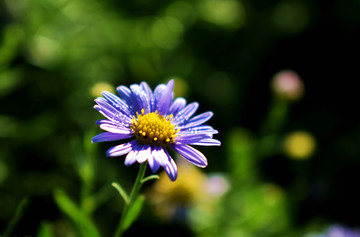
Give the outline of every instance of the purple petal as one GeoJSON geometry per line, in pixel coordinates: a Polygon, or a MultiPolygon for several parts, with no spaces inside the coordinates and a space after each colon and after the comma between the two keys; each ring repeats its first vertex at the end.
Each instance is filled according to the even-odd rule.
{"type": "Polygon", "coordinates": [[[115,116],[115,114],[119,113],[119,111],[115,109],[112,105],[108,103],[108,101],[101,97],[99,97],[94,101],[99,105],[96,105],[93,107],[99,111],[103,111],[106,115],[104,116],[107,117],[111,118],[115,116]]]}
{"type": "Polygon", "coordinates": [[[156,173],[158,170],[160,166],[160,162],[155,158],[157,156],[154,156],[154,151],[157,151],[153,148],[152,147],[151,154],[148,159],[148,163],[153,173],[156,173]]]}
{"type": "MultiPolygon", "coordinates": [[[[126,103],[131,111],[135,114],[135,112],[139,112],[141,111],[141,107],[139,110],[138,102],[136,101],[136,97],[134,97],[132,91],[128,88],[124,86],[120,86],[116,88],[120,96],[126,103]]],[[[135,83],[134,85],[136,85],[135,83]]]]}
{"type": "Polygon", "coordinates": [[[139,144],[136,144],[133,148],[133,150],[128,153],[125,159],[124,164],[127,166],[129,166],[135,163],[137,159],[136,159],[138,154],[141,149],[142,149],[143,145],[142,145],[138,143],[139,144]]]}
{"type": "Polygon", "coordinates": [[[153,95],[153,109],[152,107],[153,111],[151,112],[155,112],[156,108],[157,108],[156,106],[157,100],[158,102],[166,88],[166,85],[164,84],[159,84],[155,89],[153,95]]]}
{"type": "Polygon", "coordinates": [[[106,124],[117,125],[113,123],[113,121],[106,119],[100,119],[102,120],[97,120],[96,123],[97,125],[106,124]]]}
{"type": "Polygon", "coordinates": [[[192,102],[194,103],[191,103],[181,110],[178,113],[175,118],[173,122],[174,125],[181,125],[185,123],[196,111],[198,109],[199,105],[197,102],[192,102]]]}
{"type": "Polygon", "coordinates": [[[175,100],[170,107],[169,112],[169,114],[173,114],[174,117],[176,117],[177,113],[186,106],[186,100],[183,98],[180,97],[176,99],[175,100]]]}
{"type": "Polygon", "coordinates": [[[145,162],[151,155],[151,149],[150,145],[144,145],[140,151],[139,149],[139,152],[136,157],[138,163],[140,163],[140,164],[145,162]]]}
{"type": "Polygon", "coordinates": [[[102,129],[109,132],[119,134],[125,134],[127,135],[132,134],[132,130],[130,128],[120,127],[115,125],[109,124],[101,124],[100,127],[102,129]]]}
{"type": "MultiPolygon", "coordinates": [[[[102,115],[108,119],[109,120],[98,120],[101,121],[108,121],[107,123],[115,125],[119,127],[123,127],[127,128],[130,127],[131,123],[131,119],[119,113],[120,114],[115,114],[114,117],[110,117],[105,113],[101,110],[98,110],[102,115]]],[[[107,122],[103,122],[105,123],[107,122]]]]}
{"type": "Polygon", "coordinates": [[[169,110],[173,97],[172,98],[174,84],[174,80],[170,80],[166,86],[166,88],[162,91],[161,96],[155,96],[156,101],[155,102],[155,108],[159,113],[163,115],[167,115],[169,111],[169,110]]]}
{"type": "Polygon", "coordinates": [[[133,150],[134,146],[138,143],[136,140],[133,140],[133,141],[123,144],[115,146],[107,150],[107,156],[113,157],[116,156],[120,156],[126,154],[132,150],[133,150]]]}
{"type": "Polygon", "coordinates": [[[164,150],[168,158],[168,162],[164,168],[166,173],[167,173],[167,174],[171,181],[175,181],[177,178],[177,168],[176,164],[172,158],[167,151],[168,150],[164,150]]]}
{"type": "Polygon", "coordinates": [[[213,113],[211,112],[206,112],[192,118],[183,126],[179,126],[180,130],[181,129],[184,127],[188,128],[197,126],[202,124],[209,120],[213,115],[213,113]]]}
{"type": "Polygon", "coordinates": [[[125,100],[126,103],[129,107],[133,102],[131,96],[131,92],[129,88],[125,86],[119,86],[118,88],[117,86],[117,91],[120,96],[123,100],[125,100]]]}
{"type": "Polygon", "coordinates": [[[98,142],[113,141],[124,139],[128,138],[132,136],[132,134],[117,134],[108,132],[104,132],[100,134],[99,134],[92,138],[92,142],[94,143],[98,142]]]}
{"type": "Polygon", "coordinates": [[[153,94],[151,89],[149,85],[145,82],[141,82],[140,85],[142,89],[145,93],[147,97],[147,98],[150,102],[151,97],[152,99],[153,94]]]}
{"type": "Polygon", "coordinates": [[[140,85],[143,90],[147,96],[149,102],[150,108],[150,112],[154,112],[155,110],[155,101],[152,90],[151,89],[149,85],[145,82],[141,82],[140,85]]]}
{"type": "Polygon", "coordinates": [[[157,160],[159,164],[163,167],[165,167],[168,162],[168,158],[163,148],[161,147],[154,147],[152,151],[152,154],[155,160],[157,160]]]}
{"type": "Polygon", "coordinates": [[[195,142],[191,143],[187,143],[187,144],[192,145],[207,146],[220,146],[221,144],[221,142],[215,139],[211,139],[211,138],[209,139],[205,139],[195,142]]]}
{"type": "Polygon", "coordinates": [[[192,134],[204,133],[217,134],[218,132],[218,131],[214,129],[210,126],[206,125],[201,125],[203,126],[199,126],[190,128],[185,128],[181,129],[180,133],[185,134],[189,133],[192,134]]]}
{"type": "Polygon", "coordinates": [[[115,108],[121,112],[125,115],[126,115],[131,118],[132,118],[133,113],[129,108],[127,104],[117,96],[109,92],[105,91],[101,93],[107,101],[115,108]]]}
{"type": "Polygon", "coordinates": [[[191,147],[190,146],[175,142],[172,146],[173,149],[180,154],[180,155],[193,164],[200,167],[206,167],[207,165],[207,160],[205,156],[199,151],[191,147]]]}
{"type": "Polygon", "coordinates": [[[134,111],[138,112],[140,113],[143,108],[145,113],[146,114],[150,112],[150,102],[145,91],[138,85],[136,84],[134,84],[130,86],[130,88],[132,93],[131,97],[132,96],[134,102],[133,107],[134,105],[134,111]]]}
{"type": "Polygon", "coordinates": [[[154,159],[154,167],[155,165],[154,170],[158,169],[157,165],[160,164],[158,165],[162,166],[169,177],[172,181],[175,181],[177,177],[177,168],[176,164],[172,158],[169,154],[166,149],[164,149],[161,147],[154,147],[152,151],[152,156],[154,159]],[[156,163],[157,161],[157,164],[155,164],[156,163]]]}
{"type": "Polygon", "coordinates": [[[130,119],[129,115],[124,114],[118,110],[108,103],[108,101],[103,98],[99,97],[100,98],[95,99],[95,102],[99,105],[95,105],[94,108],[98,110],[102,115],[112,121],[116,124],[118,125],[125,126],[131,123],[131,119],[130,119]]]}
{"type": "Polygon", "coordinates": [[[131,120],[130,120],[126,122],[122,122],[115,120],[111,119],[111,120],[106,119],[102,119],[95,122],[97,123],[95,124],[100,125],[105,124],[117,126],[123,128],[129,128],[131,124],[131,120]]]}
{"type": "Polygon", "coordinates": [[[207,133],[203,134],[182,134],[180,133],[178,137],[175,138],[177,142],[185,144],[189,144],[192,143],[197,142],[204,139],[212,138],[212,134],[207,133]]]}

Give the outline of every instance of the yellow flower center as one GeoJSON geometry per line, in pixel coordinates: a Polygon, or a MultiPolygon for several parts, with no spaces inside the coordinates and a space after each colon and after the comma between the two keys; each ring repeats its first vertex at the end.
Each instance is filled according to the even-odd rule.
{"type": "Polygon", "coordinates": [[[144,114],[144,110],[142,108],[141,114],[136,113],[136,117],[134,116],[132,120],[132,124],[131,128],[134,132],[136,139],[143,144],[155,145],[160,146],[165,146],[174,142],[175,142],[175,137],[179,136],[176,133],[180,131],[180,129],[174,130],[177,128],[171,123],[173,116],[172,114],[166,117],[160,115],[157,111],[152,113],[144,114]]]}

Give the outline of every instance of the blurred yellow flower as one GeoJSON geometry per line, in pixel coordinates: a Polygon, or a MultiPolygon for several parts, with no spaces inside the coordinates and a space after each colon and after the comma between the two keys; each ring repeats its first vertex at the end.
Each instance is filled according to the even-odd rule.
{"type": "Polygon", "coordinates": [[[174,87],[174,92],[177,98],[178,97],[186,97],[189,89],[189,86],[187,82],[183,79],[179,77],[174,77],[174,78],[176,81],[176,83],[174,87]]]}
{"type": "Polygon", "coordinates": [[[178,176],[177,180],[173,182],[165,176],[167,176],[165,172],[160,173],[160,178],[151,188],[148,193],[148,200],[153,206],[157,215],[162,218],[169,220],[175,218],[177,213],[186,213],[186,209],[216,200],[228,190],[228,185],[227,180],[219,176],[219,175],[208,177],[198,168],[191,165],[184,161],[180,161],[178,164],[178,176]]]}
{"type": "Polygon", "coordinates": [[[287,155],[292,158],[297,159],[305,159],[311,156],[313,153],[316,147],[316,143],[315,139],[310,133],[303,131],[297,131],[292,133],[285,138],[284,145],[284,150],[287,155]]]}
{"type": "Polygon", "coordinates": [[[113,93],[115,93],[115,88],[111,85],[109,83],[103,82],[99,82],[92,86],[89,91],[91,96],[95,97],[99,97],[103,95],[100,94],[104,91],[107,91],[113,93]]]}

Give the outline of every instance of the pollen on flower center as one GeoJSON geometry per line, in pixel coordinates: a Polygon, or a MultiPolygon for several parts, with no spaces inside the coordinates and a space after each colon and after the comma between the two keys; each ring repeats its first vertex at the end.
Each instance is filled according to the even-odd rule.
{"type": "Polygon", "coordinates": [[[131,128],[133,131],[135,136],[138,141],[144,144],[163,146],[175,142],[175,138],[179,135],[175,134],[180,131],[180,129],[174,130],[177,128],[171,123],[172,119],[172,114],[166,117],[160,115],[157,111],[152,113],[144,114],[143,108],[140,115],[137,112],[137,116],[132,119],[132,124],[131,128]]]}

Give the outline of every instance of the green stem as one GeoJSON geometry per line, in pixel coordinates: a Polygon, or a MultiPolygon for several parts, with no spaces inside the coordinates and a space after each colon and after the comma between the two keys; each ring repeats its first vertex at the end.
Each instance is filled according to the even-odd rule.
{"type": "Polygon", "coordinates": [[[113,182],[112,185],[119,193],[120,195],[123,199],[125,203],[125,205],[128,205],[129,203],[129,198],[127,194],[124,189],[120,186],[121,185],[115,182],[113,182]]]}
{"type": "Polygon", "coordinates": [[[272,102],[270,108],[269,113],[266,118],[260,132],[264,135],[278,132],[282,127],[286,121],[287,116],[288,112],[289,106],[288,102],[279,100],[279,99],[274,98],[272,102]]]}
{"type": "Polygon", "coordinates": [[[18,223],[23,214],[24,210],[28,204],[28,197],[27,199],[26,197],[22,199],[17,207],[15,212],[11,219],[10,219],[9,223],[4,232],[3,237],[7,237],[11,234],[15,227],[18,223]]]}
{"type": "Polygon", "coordinates": [[[144,183],[151,180],[156,179],[160,179],[159,175],[151,175],[147,177],[142,180],[141,183],[144,183]]]}
{"type": "Polygon", "coordinates": [[[114,235],[114,237],[120,237],[125,230],[124,227],[124,221],[126,220],[128,213],[129,210],[134,203],[138,195],[140,189],[142,185],[142,181],[144,176],[147,164],[146,162],[145,162],[140,165],[139,172],[136,179],[130,194],[128,204],[125,204],[125,205],[121,218],[120,218],[118,226],[114,235]]]}

